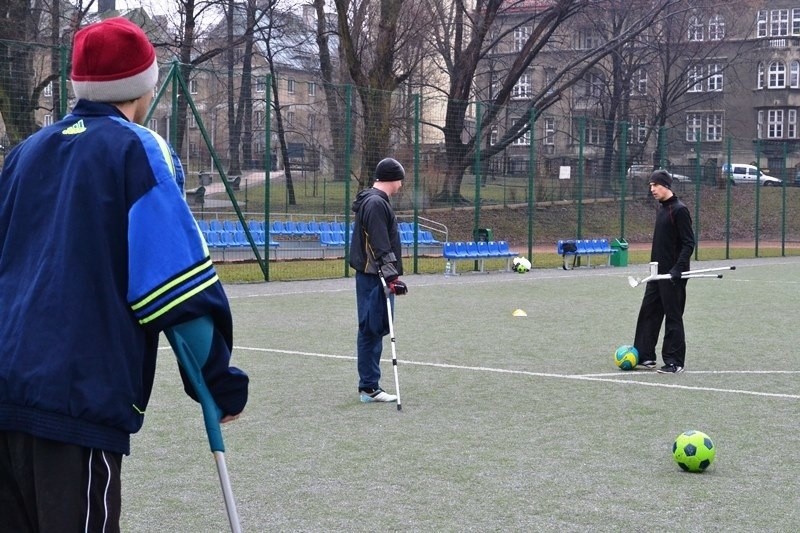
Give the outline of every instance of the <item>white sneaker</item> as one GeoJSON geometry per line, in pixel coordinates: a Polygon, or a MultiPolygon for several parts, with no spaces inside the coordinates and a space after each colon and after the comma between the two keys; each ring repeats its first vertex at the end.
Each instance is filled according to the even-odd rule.
{"type": "Polygon", "coordinates": [[[397,396],[387,393],[378,387],[377,389],[364,389],[360,390],[360,399],[362,403],[379,402],[397,402],[397,396]]]}

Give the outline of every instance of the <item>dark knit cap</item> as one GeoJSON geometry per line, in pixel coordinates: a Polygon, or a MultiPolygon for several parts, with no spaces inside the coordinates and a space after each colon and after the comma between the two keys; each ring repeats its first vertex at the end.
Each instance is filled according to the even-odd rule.
{"type": "Polygon", "coordinates": [[[397,181],[405,178],[405,172],[403,166],[396,160],[392,158],[385,158],[378,163],[375,172],[375,181],[380,182],[397,181]]]}
{"type": "Polygon", "coordinates": [[[666,170],[660,169],[652,173],[649,179],[649,184],[656,184],[661,185],[667,188],[671,189],[672,181],[672,176],[666,170]]]}

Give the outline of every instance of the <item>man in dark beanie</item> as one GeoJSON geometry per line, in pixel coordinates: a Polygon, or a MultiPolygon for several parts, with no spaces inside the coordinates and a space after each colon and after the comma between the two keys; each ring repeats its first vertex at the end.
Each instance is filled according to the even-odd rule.
{"type": "MultiPolygon", "coordinates": [[[[236,418],[246,405],[249,377],[231,365],[232,321],[228,302],[198,228],[183,196],[184,173],[176,154],[158,134],[142,126],[159,76],[155,50],[142,29],[125,18],[110,18],[79,30],[74,37],[71,80],[77,101],[71,114],[30,136],[7,155],[0,178],[0,484],[0,511],[5,531],[119,531],[121,504],[121,461],[130,451],[130,436],[142,427],[153,384],[160,331],[179,332],[206,361],[201,372],[225,422],[236,418]]],[[[194,394],[191,383],[182,371],[186,391],[194,394]]]]}
{"type": "Polygon", "coordinates": [[[671,190],[672,176],[665,170],[655,170],[649,178],[651,194],[658,202],[650,262],[658,262],[658,274],[670,274],[670,279],[647,282],[637,322],[634,345],[639,353],[639,365],[651,369],[657,367],[655,350],[663,321],[665,326],[662,354],[663,365],[658,373],[679,373],[684,370],[686,349],[683,316],[686,300],[686,285],[688,280],[681,278],[681,273],[690,269],[690,258],[695,246],[695,239],[692,227],[692,220],[688,209],[671,190]]]}
{"type": "Polygon", "coordinates": [[[394,310],[394,295],[407,294],[407,286],[398,278],[403,274],[401,241],[395,214],[389,200],[402,187],[405,171],[399,162],[391,158],[380,160],[375,170],[373,186],[358,193],[352,205],[355,218],[350,253],[350,264],[356,271],[355,277],[358,318],[357,351],[357,369],[359,376],[358,391],[362,402],[396,402],[398,397],[382,390],[379,383],[381,375],[380,366],[384,336],[388,333],[388,312],[379,273],[381,272],[391,292],[390,299],[394,310]]]}

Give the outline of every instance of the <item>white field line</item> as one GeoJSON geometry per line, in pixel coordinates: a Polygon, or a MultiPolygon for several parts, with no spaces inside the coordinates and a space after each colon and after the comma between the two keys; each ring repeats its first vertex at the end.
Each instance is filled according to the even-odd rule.
{"type": "MultiPolygon", "coordinates": [[[[481,367],[402,360],[397,364],[406,365],[425,366],[439,368],[491,373],[520,375],[538,377],[583,381],[604,382],[618,384],[668,388],[687,390],[738,394],[762,397],[768,397],[792,399],[800,399],[800,395],[752,391],[737,389],[728,389],[712,387],[689,386],[672,383],[635,381],[630,379],[620,379],[631,374],[620,374],[616,380],[606,376],[612,376],[616,374],[573,375],[535,372],[487,367],[481,367]]],[[[355,360],[355,356],[348,356],[288,350],[234,346],[235,350],[276,353],[290,355],[299,355],[333,359],[355,360]]],[[[777,371],[686,371],[686,373],[723,374],[800,374],[800,371],[777,371]]],[[[676,379],[671,376],[660,376],[664,379],[676,379]]],[[[653,371],[647,371],[648,375],[658,375],[653,371]]],[[[391,363],[391,360],[383,360],[382,363],[391,363]]]]}

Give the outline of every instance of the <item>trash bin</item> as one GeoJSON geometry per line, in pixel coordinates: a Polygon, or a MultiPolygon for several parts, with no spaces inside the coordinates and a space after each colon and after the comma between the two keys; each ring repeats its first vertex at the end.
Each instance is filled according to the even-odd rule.
{"type": "Polygon", "coordinates": [[[488,228],[479,228],[473,231],[473,238],[475,242],[486,242],[493,241],[493,233],[492,229],[488,228]]]}
{"type": "Polygon", "coordinates": [[[613,266],[628,266],[628,242],[622,238],[612,240],[610,246],[614,251],[610,258],[610,264],[613,266]]]}

